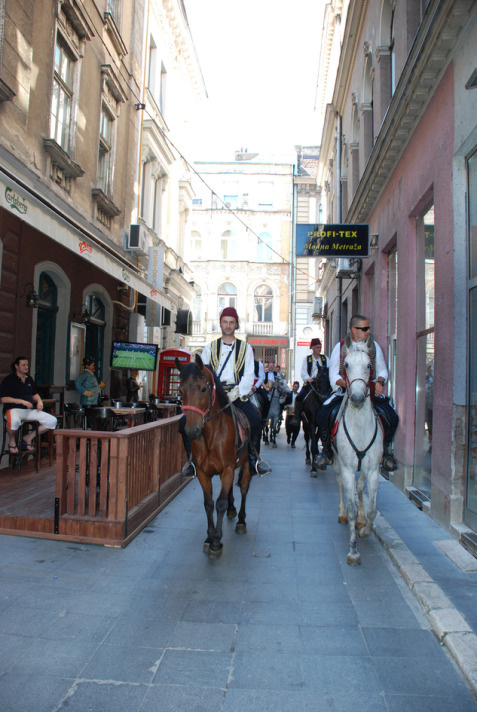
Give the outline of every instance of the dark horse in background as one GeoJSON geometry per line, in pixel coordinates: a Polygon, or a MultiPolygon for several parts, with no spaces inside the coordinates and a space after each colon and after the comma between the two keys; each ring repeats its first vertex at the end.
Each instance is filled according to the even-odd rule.
{"type": "Polygon", "coordinates": [[[318,414],[323,404],[331,393],[331,388],[329,378],[329,370],[327,366],[320,366],[316,378],[310,383],[311,387],[303,402],[303,427],[306,446],[306,464],[311,465],[310,475],[315,478],[318,473],[318,469],[317,465],[319,452],[318,443],[319,438],[318,419],[318,414]]]}
{"type": "Polygon", "coordinates": [[[270,400],[270,404],[267,415],[263,421],[263,440],[265,444],[271,443],[273,448],[277,447],[276,440],[279,430],[286,399],[290,391],[287,385],[287,379],[280,374],[273,383],[269,396],[270,400]]]}
{"type": "Polygon", "coordinates": [[[207,517],[207,535],[203,548],[210,558],[215,559],[219,558],[222,552],[223,517],[226,511],[228,519],[233,519],[238,514],[234,505],[233,490],[234,478],[237,474],[241,493],[241,505],[235,530],[239,534],[247,532],[245,504],[250,481],[250,470],[248,452],[250,437],[250,425],[244,414],[229,403],[228,397],[212,369],[205,365],[197,354],[194,362],[183,366],[176,358],[176,365],[180,372],[180,393],[182,401],[182,407],[186,420],[185,431],[191,440],[191,447],[198,478],[204,494],[204,505],[207,517]],[[220,475],[221,489],[215,504],[216,510],[216,522],[214,522],[214,505],[212,479],[214,475],[220,475]]]}

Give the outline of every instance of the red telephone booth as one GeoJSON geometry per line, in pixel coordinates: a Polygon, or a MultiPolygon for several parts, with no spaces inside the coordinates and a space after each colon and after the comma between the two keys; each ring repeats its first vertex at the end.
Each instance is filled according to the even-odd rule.
{"type": "Polygon", "coordinates": [[[180,382],[179,372],[174,361],[177,357],[183,366],[191,362],[191,353],[183,349],[166,349],[159,354],[159,366],[157,386],[157,396],[162,399],[167,400],[176,400],[178,397],[178,390],[180,382]]]}

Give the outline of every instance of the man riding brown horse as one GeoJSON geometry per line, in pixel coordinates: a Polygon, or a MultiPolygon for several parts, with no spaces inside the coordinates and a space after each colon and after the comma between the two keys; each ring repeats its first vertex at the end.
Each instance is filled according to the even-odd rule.
{"type": "MultiPolygon", "coordinates": [[[[234,307],[226,307],[222,312],[220,318],[221,337],[206,345],[201,356],[202,362],[213,369],[228,395],[229,401],[245,414],[250,424],[251,431],[249,453],[251,472],[263,476],[271,472],[271,468],[265,461],[260,459],[261,423],[261,418],[256,408],[249,400],[255,378],[253,350],[246,342],[235,337],[235,332],[239,327],[239,317],[234,307]]],[[[189,459],[189,465],[193,467],[193,462],[189,459]]]]}

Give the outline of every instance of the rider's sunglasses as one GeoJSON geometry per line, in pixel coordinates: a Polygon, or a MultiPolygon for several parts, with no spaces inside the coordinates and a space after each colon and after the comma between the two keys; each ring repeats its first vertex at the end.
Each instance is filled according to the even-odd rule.
{"type": "Polygon", "coordinates": [[[361,330],[365,332],[370,330],[370,328],[372,327],[368,326],[363,327],[357,326],[353,328],[355,328],[361,330]]]}

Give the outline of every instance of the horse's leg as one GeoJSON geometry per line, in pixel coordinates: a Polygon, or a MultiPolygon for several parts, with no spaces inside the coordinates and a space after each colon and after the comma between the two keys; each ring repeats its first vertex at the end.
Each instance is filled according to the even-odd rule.
{"type": "Polygon", "coordinates": [[[357,530],[362,530],[366,524],[366,514],[364,509],[363,498],[363,492],[365,484],[365,477],[363,471],[361,471],[356,481],[356,487],[358,498],[358,508],[356,526],[357,530]]]}
{"type": "Polygon", "coordinates": [[[209,550],[210,546],[214,539],[216,531],[214,520],[214,506],[212,486],[212,478],[208,477],[197,467],[197,476],[202,487],[204,499],[204,506],[207,518],[208,525],[207,530],[207,537],[204,542],[203,549],[207,553],[209,550]]]}
{"type": "Polygon", "coordinates": [[[346,562],[350,565],[359,565],[361,562],[357,544],[356,521],[357,517],[356,494],[355,473],[351,468],[342,466],[341,475],[347,501],[347,513],[350,538],[349,543],[349,550],[346,562]]]}
{"type": "Polygon", "coordinates": [[[277,443],[276,441],[278,429],[278,421],[277,417],[272,418],[271,427],[271,438],[272,446],[273,448],[277,448],[277,443]]]}
{"type": "Polygon", "coordinates": [[[343,486],[341,474],[340,470],[337,466],[335,469],[335,478],[338,486],[339,502],[339,509],[338,522],[341,524],[346,524],[348,521],[344,500],[343,491],[343,486]]]}
{"type": "Polygon", "coordinates": [[[229,500],[229,493],[233,486],[234,468],[231,466],[225,467],[221,475],[221,488],[220,493],[216,501],[216,520],[215,535],[212,540],[208,549],[209,558],[217,558],[221,555],[223,546],[221,542],[223,531],[222,527],[224,515],[227,509],[229,500]]]}
{"type": "Polygon", "coordinates": [[[240,485],[241,493],[241,504],[239,512],[238,519],[235,529],[236,533],[243,534],[247,532],[246,523],[246,512],[245,508],[246,502],[246,498],[250,482],[250,467],[248,457],[243,466],[240,485]]]}
{"type": "Polygon", "coordinates": [[[303,430],[305,442],[306,453],[306,457],[305,461],[306,465],[311,465],[310,452],[309,440],[310,440],[309,436],[308,427],[303,424],[303,430]]]}
{"type": "MultiPolygon", "coordinates": [[[[226,515],[227,513],[227,518],[231,520],[235,518],[237,514],[237,511],[234,502],[233,490],[233,486],[232,486],[229,493],[228,500],[228,505],[226,515]]],[[[237,473],[240,470],[236,470],[237,473]]],[[[239,478],[239,482],[240,484],[240,480],[239,478]]],[[[240,474],[239,477],[240,479],[240,474]]]]}
{"type": "MultiPolygon", "coordinates": [[[[311,464],[312,462],[311,471],[311,476],[317,476],[318,472],[318,452],[317,435],[316,428],[314,422],[310,422],[309,428],[310,428],[311,454],[311,464]]],[[[310,418],[311,421],[311,415],[310,418]]]]}
{"type": "Polygon", "coordinates": [[[378,475],[379,469],[379,465],[367,473],[368,499],[368,511],[366,517],[366,524],[359,532],[360,537],[366,537],[370,535],[375,517],[376,517],[377,511],[376,502],[379,476],[378,475]]]}

